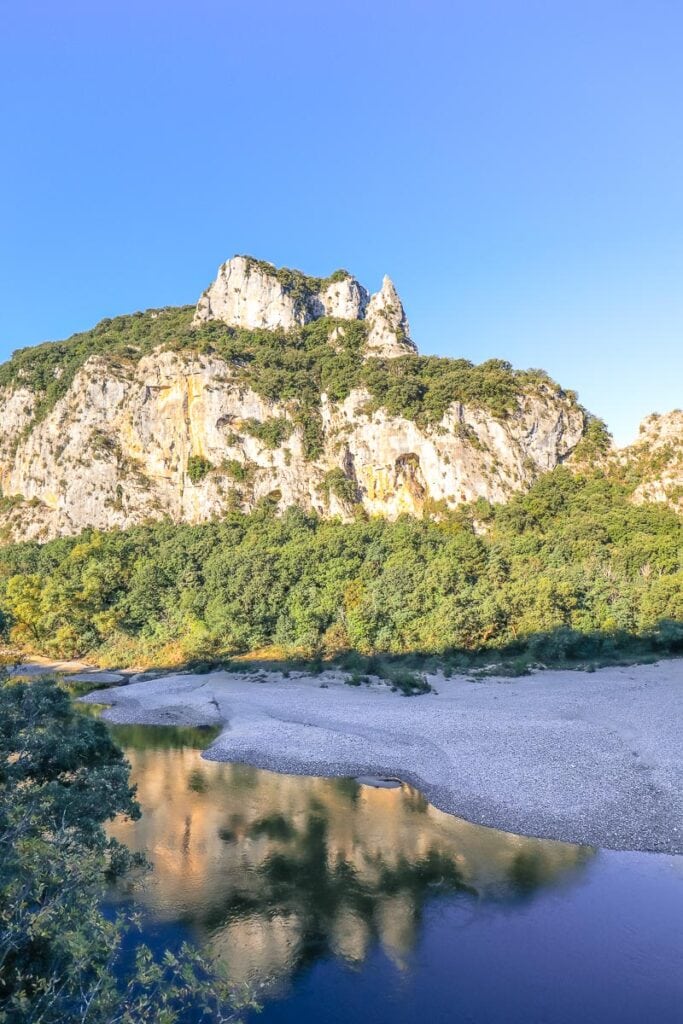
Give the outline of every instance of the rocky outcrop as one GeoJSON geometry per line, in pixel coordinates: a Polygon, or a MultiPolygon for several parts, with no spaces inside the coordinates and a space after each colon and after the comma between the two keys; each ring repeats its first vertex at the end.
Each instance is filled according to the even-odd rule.
{"type": "Polygon", "coordinates": [[[393,357],[414,353],[418,350],[410,339],[407,319],[399,296],[389,277],[385,276],[381,290],[372,296],[353,276],[344,271],[338,271],[326,279],[308,277],[300,272],[277,268],[273,265],[244,256],[235,256],[220,267],[216,279],[198,300],[193,322],[196,326],[215,319],[234,327],[288,331],[322,317],[328,317],[346,320],[368,320],[368,352],[374,356],[393,357]]]}
{"type": "MultiPolygon", "coordinates": [[[[75,533],[88,526],[106,529],[166,518],[179,522],[201,522],[222,515],[230,508],[248,509],[267,496],[282,509],[295,503],[326,515],[351,516],[354,500],[370,513],[394,518],[403,512],[418,515],[482,497],[500,502],[564,459],[581,438],[585,417],[577,407],[549,392],[521,397],[518,412],[500,421],[456,401],[433,430],[379,409],[370,412],[367,392],[355,390],[341,404],[322,398],[323,452],[316,460],[307,459],[301,430],[286,405],[270,401],[231,381],[231,369],[218,357],[161,351],[141,360],[132,372],[116,369],[101,357],[91,357],[52,412],[28,433],[5,439],[5,455],[0,471],[7,539],[39,539],[75,533]],[[254,425],[285,421],[290,435],[273,449],[254,435],[254,425]],[[342,477],[350,486],[337,486],[342,477]]],[[[5,396],[5,406],[16,408],[17,394],[5,396]]]]}
{"type": "MultiPolygon", "coordinates": [[[[215,319],[238,329],[275,331],[278,344],[300,344],[301,326],[323,316],[333,318],[327,339],[348,371],[350,357],[358,361],[415,354],[403,306],[389,277],[373,297],[346,271],[321,280],[238,256],[223,265],[215,281],[198,302],[191,329],[188,312],[181,344],[172,331],[153,336],[169,340],[143,348],[125,345],[112,355],[95,329],[93,353],[77,369],[56,367],[62,397],[46,406],[43,392],[28,384],[26,360],[0,391],[0,540],[45,539],[91,527],[107,529],[163,519],[196,523],[224,515],[230,508],[249,510],[265,497],[281,510],[293,505],[349,519],[360,506],[373,516],[434,515],[480,497],[498,502],[529,486],[537,476],[568,458],[584,434],[587,416],[572,396],[541,376],[521,383],[515,406],[495,416],[481,405],[453,399],[438,420],[392,414],[354,378],[343,400],[333,400],[322,387],[317,406],[265,397],[270,391],[245,378],[242,358],[222,357],[208,334],[200,345],[202,323],[215,319]],[[362,321],[361,350],[344,349],[345,321],[362,321]],[[312,449],[306,428],[315,420],[316,444],[312,449]]],[[[129,319],[140,337],[141,323],[163,327],[163,311],[129,319]]]]}
{"type": "Polygon", "coordinates": [[[611,460],[616,463],[619,472],[627,481],[637,483],[632,497],[637,503],[652,502],[663,503],[683,513],[683,410],[675,410],[664,415],[652,414],[641,423],[638,438],[633,444],[614,453],[611,460]]]}
{"type": "Polygon", "coordinates": [[[234,257],[220,267],[216,279],[198,300],[194,322],[199,323],[211,320],[220,320],[233,326],[254,329],[262,328],[269,329],[282,328],[288,331],[298,324],[304,323],[306,318],[306,308],[298,308],[294,297],[286,292],[275,275],[256,270],[252,273],[250,261],[244,257],[234,257]]]}
{"type": "Polygon", "coordinates": [[[367,345],[369,353],[383,357],[393,357],[417,352],[417,348],[410,338],[408,321],[400,299],[393,283],[389,277],[385,275],[381,290],[370,298],[366,315],[369,326],[367,345]]]}
{"type": "Polygon", "coordinates": [[[235,256],[220,267],[216,279],[199,298],[193,323],[200,324],[210,320],[219,320],[231,326],[249,329],[280,329],[287,331],[324,316],[354,320],[363,318],[369,297],[367,292],[354,277],[344,271],[338,271],[327,279],[311,278],[299,272],[286,269],[279,270],[273,265],[244,256],[235,256]]]}

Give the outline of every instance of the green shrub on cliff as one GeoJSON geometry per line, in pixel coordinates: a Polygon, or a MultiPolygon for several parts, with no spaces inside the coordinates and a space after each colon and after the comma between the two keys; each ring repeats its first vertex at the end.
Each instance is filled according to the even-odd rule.
{"type": "Polygon", "coordinates": [[[280,447],[290,436],[294,428],[293,424],[285,418],[279,417],[272,417],[262,421],[251,419],[244,421],[244,428],[247,433],[257,439],[267,448],[274,450],[280,447]]]}
{"type": "Polygon", "coordinates": [[[347,476],[341,468],[335,467],[326,474],[323,481],[323,491],[328,499],[330,495],[333,495],[339,500],[347,505],[351,505],[358,501],[358,487],[354,480],[347,476]]]}
{"type": "Polygon", "coordinates": [[[193,484],[198,484],[215,468],[212,462],[205,457],[198,455],[193,455],[188,458],[187,467],[187,474],[193,484]]]}

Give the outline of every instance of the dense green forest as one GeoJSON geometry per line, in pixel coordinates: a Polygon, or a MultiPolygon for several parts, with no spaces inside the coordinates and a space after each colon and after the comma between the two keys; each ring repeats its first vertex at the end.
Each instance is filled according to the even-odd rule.
{"type": "Polygon", "coordinates": [[[530,663],[558,664],[683,651],[683,521],[664,505],[632,505],[628,488],[598,473],[581,476],[561,467],[539,479],[530,492],[496,508],[483,501],[458,510],[439,523],[406,518],[393,523],[360,517],[351,523],[324,521],[295,508],[278,517],[266,501],[250,515],[235,513],[220,521],[197,526],[155,525],[108,533],[89,532],[41,545],[30,543],[0,549],[0,626],[7,641],[28,650],[61,656],[88,655],[106,664],[168,665],[228,658],[266,648],[275,656],[320,659],[328,657],[436,659],[447,668],[512,659],[523,668],[530,663]]]}

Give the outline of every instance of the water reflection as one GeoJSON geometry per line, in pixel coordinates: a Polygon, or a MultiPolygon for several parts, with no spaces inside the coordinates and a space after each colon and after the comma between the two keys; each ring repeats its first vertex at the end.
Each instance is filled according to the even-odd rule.
{"type": "Polygon", "coordinates": [[[233,981],[260,984],[286,981],[300,967],[330,953],[359,964],[376,941],[399,967],[415,943],[425,903],[439,891],[460,894],[465,904],[527,900],[540,888],[557,884],[585,865],[594,852],[589,848],[520,837],[477,827],[438,811],[410,786],[382,790],[350,780],[289,777],[238,765],[202,761],[198,746],[207,741],[202,731],[126,726],[115,731],[127,750],[144,813],[139,823],[116,822],[111,831],[135,850],[145,850],[155,870],[135,886],[135,892],[158,920],[183,920],[224,960],[233,981]]]}

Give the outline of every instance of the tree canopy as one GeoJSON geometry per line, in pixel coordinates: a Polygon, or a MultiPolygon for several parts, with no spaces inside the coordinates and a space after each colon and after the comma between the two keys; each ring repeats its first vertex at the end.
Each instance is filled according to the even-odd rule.
{"type": "Polygon", "coordinates": [[[599,474],[579,476],[562,467],[540,478],[530,491],[499,507],[480,501],[437,522],[403,518],[394,523],[362,517],[351,523],[325,521],[294,507],[278,518],[266,502],[251,514],[232,513],[222,520],[197,526],[155,525],[108,533],[89,532],[43,544],[22,544],[0,550],[0,618],[7,640],[26,649],[60,656],[92,654],[105,663],[175,664],[187,660],[227,657],[268,647],[313,658],[348,650],[367,656],[420,654],[455,659],[461,654],[503,650],[535,651],[537,660],[552,664],[574,643],[569,636],[598,636],[616,646],[628,637],[666,635],[662,650],[673,642],[683,620],[683,522],[664,505],[633,505],[626,487],[599,474]]]}

